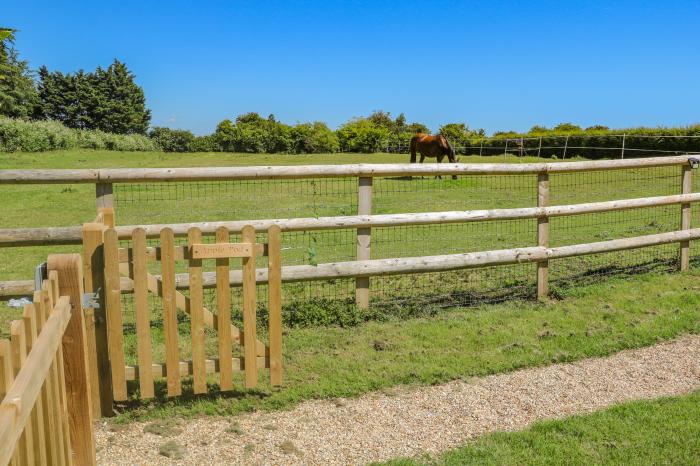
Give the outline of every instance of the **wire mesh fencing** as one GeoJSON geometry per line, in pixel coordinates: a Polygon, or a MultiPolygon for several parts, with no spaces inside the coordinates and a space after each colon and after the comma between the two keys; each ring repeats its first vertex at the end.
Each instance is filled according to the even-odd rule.
{"type": "MultiPolygon", "coordinates": [[[[358,213],[358,179],[353,177],[311,179],[121,184],[115,184],[114,199],[119,224],[185,223],[202,221],[274,219],[353,215],[358,213]]],[[[537,175],[479,175],[450,176],[374,177],[372,187],[372,214],[455,211],[533,207],[538,203],[537,175]]],[[[399,314],[406,308],[419,309],[472,305],[536,296],[536,264],[515,264],[506,266],[404,275],[372,277],[370,281],[370,307],[386,309],[399,314]]],[[[537,246],[537,219],[527,219],[376,227],[371,229],[371,259],[429,256],[537,246]]],[[[681,168],[677,166],[551,174],[549,205],[563,205],[679,194],[681,190],[681,168]]],[[[680,230],[680,206],[671,205],[571,216],[550,218],[550,247],[589,243],[680,230]]],[[[678,243],[625,251],[589,255],[550,261],[550,279],[554,293],[613,276],[623,277],[646,271],[664,272],[678,269],[678,243]]],[[[357,229],[339,227],[334,229],[314,231],[288,231],[283,233],[282,256],[284,265],[312,265],[355,260],[357,256],[357,229]]],[[[294,322],[295,313],[309,312],[303,306],[353,306],[355,294],[355,279],[344,278],[283,284],[284,313],[289,322],[294,322]]],[[[266,286],[261,284],[259,288],[261,315],[265,310],[266,286]]],[[[240,306],[240,289],[232,288],[232,304],[240,306]]],[[[700,212],[693,208],[693,224],[700,220],[700,212]]],[[[690,255],[697,256],[700,251],[694,245],[690,255]]],[[[185,262],[177,272],[187,273],[185,262]]],[[[258,241],[265,242],[265,234],[258,234],[258,241]]],[[[699,180],[694,180],[693,192],[697,191],[699,180]]],[[[237,241],[237,235],[231,234],[231,241],[237,241]]]]}

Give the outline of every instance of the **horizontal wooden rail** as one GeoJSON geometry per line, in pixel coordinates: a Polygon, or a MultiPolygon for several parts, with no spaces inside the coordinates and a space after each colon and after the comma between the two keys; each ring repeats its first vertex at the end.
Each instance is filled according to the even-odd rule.
{"type": "MultiPolygon", "coordinates": [[[[327,279],[442,271],[530,262],[638,248],[700,239],[700,228],[691,229],[630,238],[619,239],[594,243],[564,246],[553,248],[531,247],[447,255],[340,262],[311,265],[282,266],[282,282],[313,281],[327,279]]],[[[12,296],[32,294],[34,285],[33,280],[3,282],[0,288],[0,295],[12,296]]],[[[203,273],[203,288],[212,288],[217,285],[214,272],[203,273]]],[[[176,286],[179,290],[189,288],[188,274],[176,274],[176,286]]],[[[242,286],[242,276],[240,271],[230,271],[230,284],[234,286],[242,286]]],[[[133,283],[129,278],[121,277],[121,292],[128,293],[133,292],[133,283]]],[[[256,282],[267,283],[267,269],[257,269],[256,282]]]]}
{"type": "Polygon", "coordinates": [[[542,163],[415,164],[366,164],[224,167],[162,168],[140,168],[68,169],[0,170],[0,184],[130,183],[185,181],[198,181],[307,178],[338,177],[412,176],[431,175],[516,174],[564,173],[585,171],[608,170],[670,166],[687,164],[688,155],[679,156],[613,160],[542,163]]]}
{"type": "MultiPolygon", "coordinates": [[[[167,374],[167,364],[151,364],[152,378],[165,378],[167,374]]],[[[179,372],[181,377],[187,377],[193,375],[193,365],[192,361],[179,361],[179,372]]],[[[219,373],[220,364],[219,359],[205,359],[205,370],[207,374],[219,373]]],[[[139,379],[139,366],[134,366],[126,365],[125,370],[126,380],[130,381],[139,379]]],[[[245,360],[242,358],[235,358],[231,358],[233,371],[242,372],[245,370],[245,360]]],[[[256,356],[257,369],[263,369],[269,367],[269,362],[265,356],[256,356]]]]}
{"type": "MultiPolygon", "coordinates": [[[[158,237],[164,228],[171,228],[176,236],[186,236],[190,228],[195,227],[199,228],[203,235],[213,236],[218,228],[225,227],[232,233],[240,233],[244,225],[251,224],[257,231],[264,232],[271,226],[276,225],[283,231],[304,231],[422,225],[540,218],[545,217],[558,217],[671,205],[696,203],[700,201],[700,193],[662,196],[545,207],[537,207],[441,212],[366,215],[233,221],[118,226],[116,229],[119,239],[129,239],[136,228],[143,228],[149,238],[158,237]]],[[[60,228],[29,228],[0,230],[0,247],[8,247],[55,244],[65,245],[82,243],[82,227],[62,227],[60,228]]],[[[0,284],[0,296],[3,290],[0,284]]]]}
{"type": "MultiPolygon", "coordinates": [[[[282,266],[282,281],[287,283],[330,279],[363,277],[446,271],[472,268],[536,262],[549,259],[554,259],[640,248],[700,239],[700,228],[592,243],[546,248],[540,246],[445,255],[352,261],[306,265],[282,266]]],[[[214,272],[203,273],[203,287],[212,288],[217,284],[214,272]]],[[[176,286],[181,290],[189,287],[188,273],[176,274],[176,286]]],[[[229,277],[230,285],[241,286],[242,282],[241,271],[230,271],[229,277]]],[[[268,275],[267,269],[263,268],[256,271],[256,283],[267,283],[268,275]]],[[[122,281],[122,292],[130,293],[133,288],[131,282],[122,281]]]]}

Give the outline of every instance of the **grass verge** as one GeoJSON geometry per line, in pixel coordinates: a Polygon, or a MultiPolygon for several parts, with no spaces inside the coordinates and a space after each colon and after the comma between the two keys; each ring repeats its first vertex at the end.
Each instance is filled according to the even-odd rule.
{"type": "Polygon", "coordinates": [[[561,420],[538,422],[526,430],[511,433],[501,432],[488,435],[457,449],[448,452],[436,458],[408,459],[398,459],[382,464],[389,466],[439,465],[444,466],[473,464],[486,465],[600,464],[631,465],[669,464],[680,465],[696,465],[700,456],[700,390],[687,396],[668,398],[651,401],[640,401],[623,404],[589,415],[574,416],[561,420]]]}
{"type": "Polygon", "coordinates": [[[616,279],[578,289],[565,299],[546,303],[513,302],[467,309],[447,310],[431,317],[368,323],[349,328],[328,327],[287,329],[284,336],[285,386],[280,390],[272,390],[265,380],[257,390],[217,393],[216,379],[210,379],[212,394],[204,396],[191,396],[191,387],[185,385],[185,397],[166,399],[163,385],[158,386],[158,396],[150,402],[133,401],[125,405],[118,421],[204,414],[211,415],[227,415],[259,409],[268,410],[289,408],[304,400],[319,398],[351,397],[399,385],[443,383],[450,380],[510,371],[520,368],[606,355],[628,348],[646,346],[687,333],[700,332],[700,298],[698,280],[699,272],[673,275],[643,275],[625,280],[616,279]]]}

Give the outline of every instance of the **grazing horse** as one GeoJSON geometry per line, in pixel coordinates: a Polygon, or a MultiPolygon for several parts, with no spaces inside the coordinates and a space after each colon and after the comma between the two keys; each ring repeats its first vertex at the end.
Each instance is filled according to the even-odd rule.
{"type": "Polygon", "coordinates": [[[455,150],[446,138],[440,134],[436,136],[419,133],[411,138],[410,143],[411,163],[416,163],[416,151],[421,154],[420,163],[423,163],[425,157],[433,157],[437,158],[437,162],[441,163],[446,154],[450,163],[456,163],[459,161],[455,154],[455,150]]]}
{"type": "MultiPolygon", "coordinates": [[[[416,150],[421,154],[420,163],[424,162],[425,157],[433,157],[437,158],[437,162],[441,164],[446,154],[450,163],[455,163],[459,162],[454,149],[447,139],[441,135],[436,136],[419,133],[411,138],[410,143],[411,163],[416,163],[416,150]]],[[[452,178],[457,180],[457,176],[453,175],[452,178]]],[[[439,175],[437,178],[441,178],[439,175]]]]}

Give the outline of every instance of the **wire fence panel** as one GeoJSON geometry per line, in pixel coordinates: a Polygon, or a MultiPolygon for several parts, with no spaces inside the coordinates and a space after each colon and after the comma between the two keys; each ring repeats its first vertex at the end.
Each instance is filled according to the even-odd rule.
{"type": "MultiPolygon", "coordinates": [[[[122,184],[115,184],[115,203],[119,224],[168,223],[354,215],[358,213],[358,179],[353,177],[310,179],[122,184]]],[[[374,177],[372,185],[372,214],[381,214],[532,207],[538,203],[537,175],[484,175],[389,177],[374,177]]],[[[371,278],[371,308],[462,306],[536,295],[536,264],[517,264],[499,267],[371,278]]],[[[376,227],[371,230],[371,259],[378,259],[450,254],[532,246],[537,244],[537,219],[522,219],[406,226],[376,227]]],[[[550,179],[549,206],[680,194],[682,178],[680,166],[551,174],[550,179]]],[[[563,217],[550,218],[550,247],[594,242],[673,231],[680,229],[680,206],[673,205],[563,217]]],[[[611,276],[624,276],[642,271],[668,271],[678,268],[678,244],[549,261],[552,290],[561,290],[611,276]]],[[[284,265],[304,265],[357,260],[357,229],[339,228],[330,230],[283,232],[282,256],[284,265]]],[[[288,323],[317,306],[352,306],[355,298],[354,278],[283,284],[283,312],[288,323]]],[[[241,303],[240,289],[232,288],[232,303],[237,310],[241,303]]],[[[692,208],[692,226],[700,226],[700,208],[692,208]]],[[[187,273],[186,262],[177,266],[177,273],[187,273]]],[[[700,256],[698,246],[692,245],[691,256],[700,256]]],[[[258,285],[260,296],[266,296],[266,285],[258,285]]],[[[693,179],[694,191],[698,191],[700,180],[693,179]]],[[[265,234],[258,234],[258,242],[266,242],[265,234]]],[[[265,316],[265,305],[260,304],[260,315],[265,316]]],[[[239,241],[239,236],[232,233],[231,242],[239,241]]],[[[241,266],[232,261],[232,270],[241,266]]],[[[177,244],[185,245],[183,237],[177,244]]]]}

